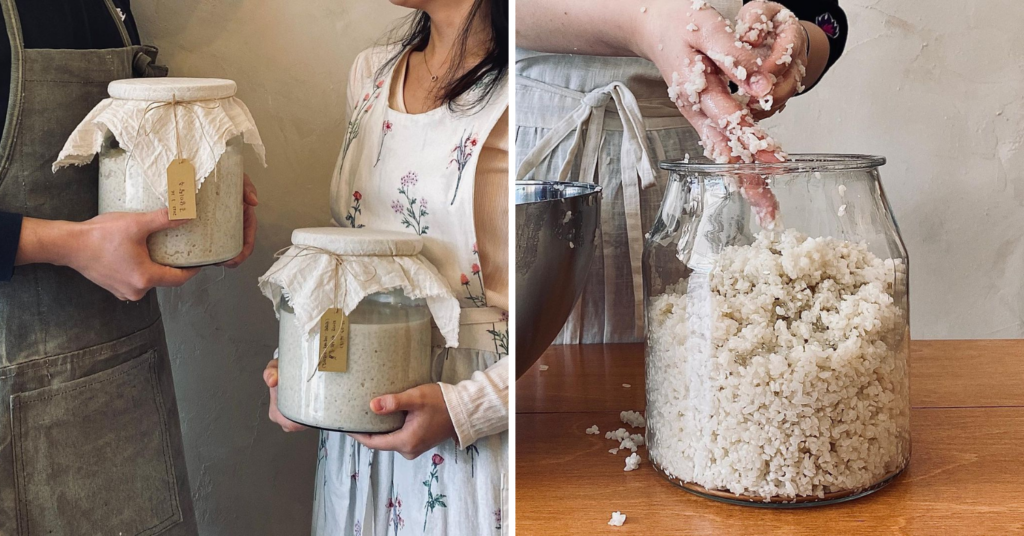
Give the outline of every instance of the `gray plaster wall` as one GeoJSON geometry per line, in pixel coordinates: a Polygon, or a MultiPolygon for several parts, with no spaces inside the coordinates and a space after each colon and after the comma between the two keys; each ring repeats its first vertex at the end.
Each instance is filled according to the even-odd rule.
{"type": "Polygon", "coordinates": [[[194,502],[202,535],[309,535],[317,445],[317,433],[285,434],[267,420],[267,391],[260,376],[276,345],[277,324],[269,301],[258,292],[256,280],[273,262],[273,252],[289,244],[293,228],[324,225],[329,221],[328,186],[345,130],[347,73],[356,54],[380,39],[389,23],[408,12],[381,0],[136,0],[131,3],[144,41],[160,47],[160,61],[170,67],[172,76],[223,77],[238,82],[238,96],[250,107],[266,145],[269,168],[263,169],[247,148],[246,168],[259,191],[259,233],[255,254],[239,269],[207,268],[183,288],[160,292],[172,359],[194,502]]]}
{"type": "Polygon", "coordinates": [[[784,112],[766,123],[789,152],[831,152],[883,154],[890,161],[880,172],[910,254],[912,334],[917,339],[1024,337],[1024,71],[1024,34],[1017,29],[1024,18],[1024,3],[1013,0],[966,2],[914,0],[841,0],[852,24],[845,54],[815,89],[792,100],[784,112]]]}

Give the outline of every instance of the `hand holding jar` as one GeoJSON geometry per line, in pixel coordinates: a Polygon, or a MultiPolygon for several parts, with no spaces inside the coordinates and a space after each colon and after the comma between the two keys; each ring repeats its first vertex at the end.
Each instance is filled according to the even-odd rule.
{"type": "Polygon", "coordinates": [[[405,420],[401,429],[387,434],[349,434],[356,440],[368,448],[387,451],[396,451],[407,459],[411,460],[445,441],[456,437],[455,430],[439,384],[425,384],[397,394],[381,396],[371,400],[370,406],[374,413],[381,415],[406,412],[405,420]]]}
{"type": "Polygon", "coordinates": [[[183,225],[187,220],[170,221],[166,209],[143,213],[131,213],[119,212],[102,214],[84,222],[72,222],[24,218],[16,265],[44,263],[70,267],[122,300],[135,301],[142,299],[153,287],[180,287],[198,272],[198,268],[179,269],[157,264],[150,257],[147,240],[151,234],[183,225]]]}

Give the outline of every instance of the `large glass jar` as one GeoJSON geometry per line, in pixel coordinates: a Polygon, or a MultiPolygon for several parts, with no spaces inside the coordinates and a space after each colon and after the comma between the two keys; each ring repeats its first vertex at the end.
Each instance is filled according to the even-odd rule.
{"type": "Polygon", "coordinates": [[[662,207],[645,245],[644,263],[647,334],[647,442],[651,464],[671,482],[705,497],[744,504],[794,506],[850,500],[881,488],[907,467],[910,456],[908,257],[879,178],[880,156],[793,155],[787,163],[773,164],[664,163],[661,167],[671,172],[662,207]],[[772,225],[767,219],[776,200],[779,214],[772,225]]]}
{"type": "Polygon", "coordinates": [[[98,212],[146,212],[162,209],[185,210],[178,218],[195,216],[178,226],[154,233],[147,239],[150,256],[157,263],[178,267],[194,267],[220,263],[235,258],[243,248],[244,207],[242,198],[244,181],[242,147],[247,144],[253,148],[260,162],[265,164],[265,150],[254,121],[245,104],[235,96],[238,87],[232,80],[205,78],[139,78],[113,81],[108,86],[109,98],[102,101],[88,114],[70,135],[53,166],[55,170],[68,165],[85,165],[99,154],[98,212]],[[195,195],[195,207],[190,207],[190,189],[195,195]]]}
{"type": "MultiPolygon", "coordinates": [[[[153,261],[167,266],[192,267],[221,263],[236,257],[243,248],[243,208],[242,198],[244,173],[241,135],[228,140],[225,150],[213,171],[196,194],[196,218],[178,227],[156,232],[149,236],[147,244],[153,261]]],[[[125,178],[129,155],[111,134],[106,138],[99,156],[99,189],[98,210],[100,214],[111,212],[147,212],[167,207],[167,200],[147,185],[132,184],[125,178]],[[135,188],[136,195],[129,195],[128,188],[135,188]]]]}
{"type": "Polygon", "coordinates": [[[292,421],[319,428],[349,432],[389,432],[402,428],[405,414],[376,415],[370,408],[370,400],[381,395],[399,393],[411,388],[431,382],[431,315],[424,300],[409,299],[401,289],[368,295],[349,315],[348,350],[347,370],[343,372],[318,371],[320,348],[319,330],[309,338],[297,321],[293,310],[286,300],[281,300],[278,309],[280,319],[278,405],[279,411],[292,421]]]}

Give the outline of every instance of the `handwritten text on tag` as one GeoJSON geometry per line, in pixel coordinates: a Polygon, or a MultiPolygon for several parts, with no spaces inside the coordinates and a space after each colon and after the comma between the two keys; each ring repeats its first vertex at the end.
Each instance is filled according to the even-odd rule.
{"type": "Polygon", "coordinates": [[[172,161],[167,170],[168,212],[170,220],[182,220],[193,219],[197,218],[196,203],[196,174],[194,166],[186,159],[177,159],[172,161]]]}
{"type": "Polygon", "coordinates": [[[349,319],[340,308],[329,308],[320,319],[320,360],[318,366],[318,371],[329,372],[346,372],[347,368],[349,333],[349,319]]]}

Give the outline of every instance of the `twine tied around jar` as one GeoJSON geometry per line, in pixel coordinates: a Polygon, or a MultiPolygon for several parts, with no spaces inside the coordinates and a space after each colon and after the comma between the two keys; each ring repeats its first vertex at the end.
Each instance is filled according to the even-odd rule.
{"type": "MultiPolygon", "coordinates": [[[[176,154],[175,160],[182,160],[180,137],[177,116],[177,110],[179,106],[192,113],[195,118],[200,119],[193,108],[202,108],[208,110],[220,108],[220,103],[213,101],[208,106],[195,101],[178,101],[172,93],[172,101],[151,102],[144,111],[137,127],[132,147],[127,156],[125,164],[125,177],[128,177],[128,169],[134,153],[134,149],[138,144],[138,140],[141,135],[150,136],[151,130],[143,131],[147,116],[153,111],[170,106],[172,113],[176,154]]],[[[214,146],[200,120],[199,125],[199,130],[209,149],[214,152],[214,146]]]]}
{"type": "MultiPolygon", "coordinates": [[[[288,257],[290,260],[276,270],[263,276],[268,277],[281,270],[294,259],[312,255],[325,255],[332,260],[334,267],[333,273],[334,281],[334,297],[332,302],[335,308],[341,308],[339,301],[339,290],[340,273],[343,268],[359,281],[364,283],[372,280],[377,274],[376,268],[368,263],[356,260],[346,260],[341,256],[329,250],[315,246],[301,245],[295,245],[279,249],[274,255],[275,259],[288,257]],[[359,273],[352,271],[361,268],[365,271],[359,273]],[[288,255],[292,250],[296,250],[296,254],[288,255]]],[[[315,375],[319,367],[324,361],[329,348],[334,344],[340,334],[336,334],[324,347],[317,358],[318,366],[314,368],[312,373],[306,381],[311,381],[315,375]]]]}

